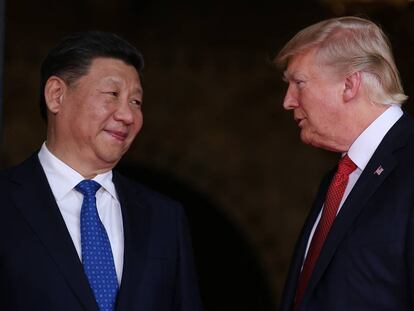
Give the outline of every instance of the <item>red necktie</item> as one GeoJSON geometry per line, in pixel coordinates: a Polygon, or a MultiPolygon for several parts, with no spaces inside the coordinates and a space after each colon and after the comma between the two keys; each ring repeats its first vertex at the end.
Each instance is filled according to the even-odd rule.
{"type": "Polygon", "coordinates": [[[299,280],[294,303],[294,311],[298,307],[307,286],[320,253],[327,236],[337,214],[338,208],[341,201],[347,185],[348,184],[349,176],[356,168],[356,166],[346,154],[339,162],[338,169],[328,189],[322,214],[320,220],[316,229],[309,248],[299,280]]]}

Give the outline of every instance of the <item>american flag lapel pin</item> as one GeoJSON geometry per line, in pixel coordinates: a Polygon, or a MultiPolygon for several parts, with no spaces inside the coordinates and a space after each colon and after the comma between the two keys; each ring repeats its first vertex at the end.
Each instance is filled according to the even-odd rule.
{"type": "Polygon", "coordinates": [[[381,174],[384,170],[382,166],[381,165],[375,170],[374,174],[378,175],[379,177],[381,174]]]}

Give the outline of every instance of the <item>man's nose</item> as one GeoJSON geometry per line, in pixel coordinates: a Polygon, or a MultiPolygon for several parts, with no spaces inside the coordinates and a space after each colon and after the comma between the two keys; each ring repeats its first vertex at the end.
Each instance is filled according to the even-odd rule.
{"type": "Polygon", "coordinates": [[[123,101],[115,112],[114,117],[116,120],[121,121],[126,124],[128,125],[134,122],[134,113],[131,106],[130,102],[128,100],[124,100],[126,101],[123,101]]]}
{"type": "Polygon", "coordinates": [[[292,85],[289,85],[289,86],[284,99],[283,106],[285,110],[291,110],[297,108],[299,105],[297,95],[292,85]]]}

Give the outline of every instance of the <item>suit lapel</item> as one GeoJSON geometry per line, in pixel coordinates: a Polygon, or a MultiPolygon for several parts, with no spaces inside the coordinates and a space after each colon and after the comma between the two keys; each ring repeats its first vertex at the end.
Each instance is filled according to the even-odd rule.
{"type": "Polygon", "coordinates": [[[302,300],[302,305],[306,305],[307,300],[321,278],[339,245],[367,202],[393,170],[398,162],[394,154],[397,149],[404,147],[408,137],[413,130],[411,120],[408,116],[404,115],[391,129],[384,138],[367,165],[343,205],[340,212],[337,216],[325,243],[315,267],[307,289],[302,300]],[[383,169],[379,174],[378,168],[383,169]]]}
{"type": "Polygon", "coordinates": [[[118,297],[117,310],[131,310],[134,298],[138,291],[144,270],[146,261],[148,257],[148,247],[151,218],[149,206],[145,204],[139,193],[138,187],[134,185],[116,172],[114,172],[113,182],[114,182],[121,206],[124,230],[124,258],[122,280],[118,297]]]}
{"type": "Polygon", "coordinates": [[[63,276],[69,287],[77,297],[86,310],[98,310],[95,300],[91,291],[87,280],[83,272],[83,268],[61,214],[48,184],[46,177],[38,159],[37,154],[33,156],[17,167],[11,181],[14,185],[11,188],[11,194],[18,209],[20,209],[23,215],[55,263],[58,269],[63,276]]]}
{"type": "Polygon", "coordinates": [[[290,266],[286,284],[284,289],[283,298],[280,307],[280,311],[290,311],[295,297],[298,281],[301,270],[309,236],[315,223],[324,202],[325,196],[334,172],[330,172],[323,180],[320,187],[312,208],[306,220],[298,240],[293,256],[293,260],[290,266]]]}

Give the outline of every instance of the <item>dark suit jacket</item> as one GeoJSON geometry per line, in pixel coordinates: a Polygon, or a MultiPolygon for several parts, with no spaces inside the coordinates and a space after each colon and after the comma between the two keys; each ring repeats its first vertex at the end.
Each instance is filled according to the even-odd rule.
{"type": "MultiPolygon", "coordinates": [[[[298,310],[305,311],[397,311],[414,310],[414,121],[405,113],[390,130],[376,150],[345,202],[336,218],[322,250],[298,310]],[[384,169],[381,174],[375,173],[380,166],[384,169]]],[[[291,310],[308,237],[323,204],[327,190],[335,168],[323,181],[311,211],[304,225],[295,249],[280,306],[281,311],[291,310]]]]}
{"type": "MultiPolygon", "coordinates": [[[[49,186],[37,156],[34,155],[20,165],[0,173],[1,204],[0,221],[0,310],[5,311],[35,310],[42,311],[99,311],[90,288],[81,263],[49,186]]],[[[118,297],[116,310],[129,311],[137,310],[142,311],[196,311],[201,309],[190,244],[185,217],[179,204],[138,184],[133,182],[114,172],[113,179],[121,203],[124,231],[124,263],[122,280],[118,297]]]]}

